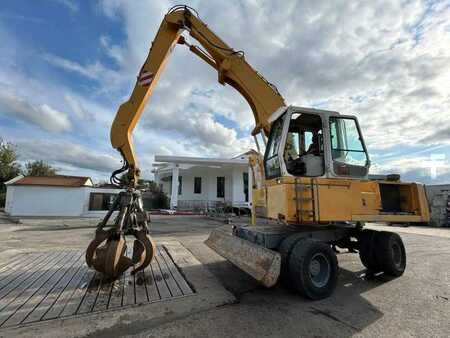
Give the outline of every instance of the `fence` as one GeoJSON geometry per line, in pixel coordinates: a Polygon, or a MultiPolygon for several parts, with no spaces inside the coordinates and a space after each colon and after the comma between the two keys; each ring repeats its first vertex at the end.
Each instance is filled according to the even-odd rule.
{"type": "Polygon", "coordinates": [[[207,212],[213,209],[222,208],[232,207],[232,205],[231,201],[221,201],[201,200],[179,200],[177,204],[177,210],[190,211],[203,211],[207,212]]]}

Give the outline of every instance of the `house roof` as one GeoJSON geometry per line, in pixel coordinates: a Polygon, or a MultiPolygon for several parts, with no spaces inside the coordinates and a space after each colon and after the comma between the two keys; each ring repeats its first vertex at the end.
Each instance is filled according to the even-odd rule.
{"type": "MultiPolygon", "coordinates": [[[[179,156],[175,156],[155,155],[155,162],[160,162],[180,164],[203,165],[239,165],[248,166],[248,159],[233,158],[235,159],[213,158],[187,157],[179,156]]],[[[154,164],[154,166],[162,166],[159,164],[154,164]]]]}
{"type": "Polygon", "coordinates": [[[95,188],[98,189],[112,189],[123,190],[123,189],[115,185],[108,183],[103,183],[101,184],[95,185],[95,188]]]}
{"type": "Polygon", "coordinates": [[[72,176],[57,175],[53,176],[19,176],[5,183],[5,184],[10,185],[15,185],[38,186],[51,186],[70,187],[74,187],[93,186],[93,183],[90,177],[72,176]]]}
{"type": "Polygon", "coordinates": [[[235,156],[231,159],[236,159],[241,158],[239,159],[244,159],[250,155],[254,154],[257,155],[260,153],[253,149],[250,149],[250,150],[238,155],[235,156]]]}

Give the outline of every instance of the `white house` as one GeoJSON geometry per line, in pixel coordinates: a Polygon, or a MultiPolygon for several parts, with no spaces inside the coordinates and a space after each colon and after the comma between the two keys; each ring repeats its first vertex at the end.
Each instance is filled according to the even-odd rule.
{"type": "Polygon", "coordinates": [[[248,153],[236,157],[231,159],[217,158],[207,158],[172,156],[155,155],[154,172],[155,180],[170,199],[170,205],[172,209],[205,209],[219,205],[228,205],[233,207],[246,208],[250,207],[252,188],[252,175],[248,175],[249,171],[248,153]]]}
{"type": "Polygon", "coordinates": [[[97,188],[93,186],[93,182],[89,177],[67,176],[56,175],[58,176],[40,177],[29,177],[19,176],[5,183],[7,187],[5,210],[10,216],[48,216],[81,217],[101,217],[109,207],[113,200],[116,194],[120,193],[120,189],[113,189],[97,188]]]}

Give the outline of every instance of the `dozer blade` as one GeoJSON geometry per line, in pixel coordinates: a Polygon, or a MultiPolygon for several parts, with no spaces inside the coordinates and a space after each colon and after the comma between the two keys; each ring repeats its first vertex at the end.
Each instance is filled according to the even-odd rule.
{"type": "Polygon", "coordinates": [[[279,253],[255,244],[240,238],[232,234],[229,227],[221,227],[212,231],[209,237],[205,242],[206,245],[228,260],[242,270],[250,275],[265,286],[270,287],[275,285],[280,274],[281,262],[281,257],[279,253]]]}

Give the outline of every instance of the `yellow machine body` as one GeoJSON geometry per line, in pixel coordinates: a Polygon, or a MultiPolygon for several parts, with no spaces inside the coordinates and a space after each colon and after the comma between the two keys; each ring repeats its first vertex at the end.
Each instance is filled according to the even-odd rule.
{"type": "Polygon", "coordinates": [[[327,224],[331,222],[393,222],[397,223],[418,222],[428,222],[430,217],[428,206],[423,185],[411,183],[370,180],[346,179],[310,178],[283,177],[267,181],[265,187],[253,190],[253,202],[254,212],[257,216],[280,220],[292,224],[327,224]],[[395,211],[384,211],[383,205],[389,197],[382,194],[383,186],[390,185],[391,190],[397,190],[401,200],[401,210],[395,211]]]}

